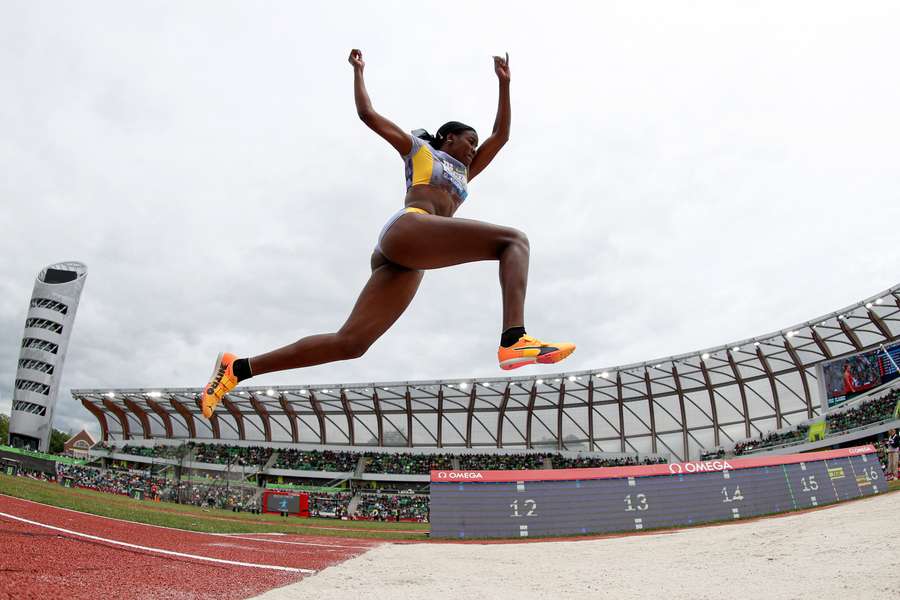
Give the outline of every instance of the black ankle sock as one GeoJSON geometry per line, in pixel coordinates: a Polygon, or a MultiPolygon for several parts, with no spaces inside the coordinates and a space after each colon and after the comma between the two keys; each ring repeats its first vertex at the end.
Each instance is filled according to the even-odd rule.
{"type": "Polygon", "coordinates": [[[521,325],[516,327],[512,327],[506,330],[502,334],[500,344],[503,347],[509,347],[516,343],[526,332],[525,328],[521,325]]]}
{"type": "Polygon", "coordinates": [[[243,381],[252,377],[249,361],[250,360],[246,358],[235,360],[233,364],[233,371],[239,382],[243,381]]]}

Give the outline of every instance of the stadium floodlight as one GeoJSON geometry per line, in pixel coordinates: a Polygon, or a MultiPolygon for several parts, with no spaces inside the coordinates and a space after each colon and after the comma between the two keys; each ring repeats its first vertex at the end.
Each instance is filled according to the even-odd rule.
{"type": "Polygon", "coordinates": [[[867,302],[869,303],[866,303],[865,307],[868,309],[872,308],[873,304],[872,302],[867,302]]]}
{"type": "Polygon", "coordinates": [[[758,342],[754,342],[754,346],[756,346],[756,347],[760,346],[760,342],[756,341],[758,342]]]}
{"type": "Polygon", "coordinates": [[[537,381],[536,379],[536,384],[538,385],[542,385],[544,383],[542,379],[538,379],[537,381]]]}
{"type": "Polygon", "coordinates": [[[607,378],[609,377],[609,373],[606,371],[605,371],[601,373],[601,377],[603,378],[607,378]]]}
{"type": "Polygon", "coordinates": [[[740,351],[740,346],[736,346],[731,349],[735,352],[740,351]]]}
{"type": "Polygon", "coordinates": [[[882,298],[878,298],[877,300],[876,298],[875,304],[882,304],[883,300],[882,298]]]}
{"type": "Polygon", "coordinates": [[[569,376],[567,380],[571,382],[574,381],[578,378],[574,376],[569,376]]]}
{"type": "Polygon", "coordinates": [[[795,332],[793,331],[788,331],[786,335],[789,338],[793,337],[795,334],[795,332]]]}
{"type": "Polygon", "coordinates": [[[270,388],[266,392],[267,395],[271,397],[275,395],[275,390],[270,388]]]}
{"type": "Polygon", "coordinates": [[[104,395],[110,398],[114,398],[115,397],[115,393],[113,392],[108,392],[105,394],[104,395]]]}
{"type": "Polygon", "coordinates": [[[554,381],[557,383],[561,382],[561,379],[560,378],[556,378],[554,381]]]}
{"type": "Polygon", "coordinates": [[[702,360],[706,360],[710,358],[710,354],[708,353],[704,353],[700,356],[702,360]]]}
{"type": "Polygon", "coordinates": [[[491,386],[490,382],[483,382],[482,386],[490,388],[491,386]]]}
{"type": "Polygon", "coordinates": [[[465,390],[468,386],[469,385],[465,382],[461,382],[459,385],[459,387],[461,390],[465,390]]]}
{"type": "Polygon", "coordinates": [[[162,395],[162,393],[157,391],[153,391],[148,393],[148,396],[155,398],[160,398],[162,395]]]}

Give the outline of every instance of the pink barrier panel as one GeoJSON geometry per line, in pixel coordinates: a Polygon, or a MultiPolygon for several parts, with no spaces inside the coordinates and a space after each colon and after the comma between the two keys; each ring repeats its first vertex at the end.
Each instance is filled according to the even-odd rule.
{"type": "Polygon", "coordinates": [[[876,449],[871,445],[799,454],[714,460],[637,466],[570,469],[538,470],[476,471],[452,470],[431,470],[431,482],[492,482],[581,480],[655,476],[743,469],[825,460],[874,453],[876,449]]]}

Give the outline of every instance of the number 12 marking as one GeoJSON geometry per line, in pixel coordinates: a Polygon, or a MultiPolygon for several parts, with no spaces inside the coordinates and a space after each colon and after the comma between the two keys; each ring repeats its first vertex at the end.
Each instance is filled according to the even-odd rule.
{"type": "MultiPolygon", "coordinates": [[[[523,503],[523,511],[527,510],[524,516],[538,516],[536,513],[536,501],[532,499],[526,499],[523,503]]],[[[509,517],[516,518],[520,517],[519,511],[518,498],[509,505],[513,510],[513,514],[509,517]]]]}

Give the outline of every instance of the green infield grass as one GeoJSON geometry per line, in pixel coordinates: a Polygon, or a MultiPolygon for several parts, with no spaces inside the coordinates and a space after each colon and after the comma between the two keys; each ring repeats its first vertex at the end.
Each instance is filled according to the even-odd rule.
{"type": "Polygon", "coordinates": [[[217,509],[204,509],[196,506],[134,499],[128,497],[78,488],[65,488],[56,483],[38,481],[23,477],[0,475],[0,493],[40,503],[123,520],[193,531],[213,533],[285,533],[340,537],[373,538],[389,540],[426,540],[429,524],[402,522],[346,521],[336,519],[284,517],[278,515],[241,513],[217,509]]]}

